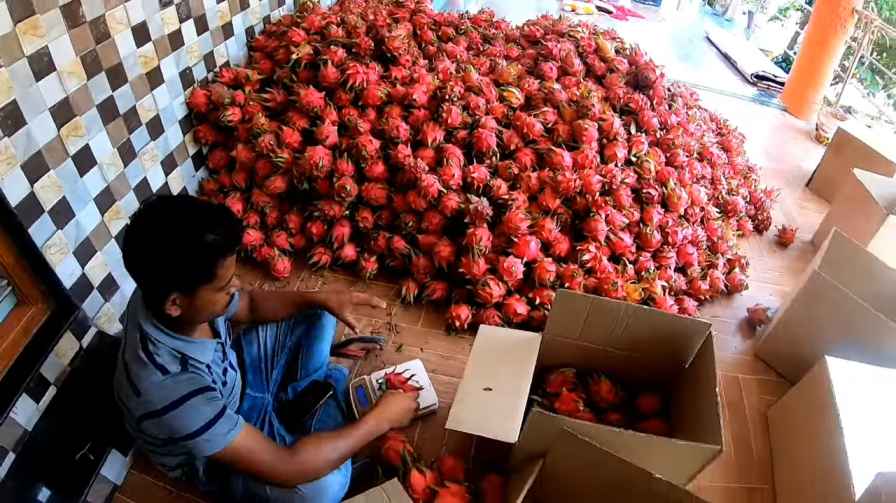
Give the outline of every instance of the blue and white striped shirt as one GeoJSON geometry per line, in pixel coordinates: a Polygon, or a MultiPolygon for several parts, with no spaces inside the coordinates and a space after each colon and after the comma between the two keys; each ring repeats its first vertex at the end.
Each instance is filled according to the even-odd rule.
{"type": "Polygon", "coordinates": [[[204,479],[206,458],[232,443],[245,423],[237,412],[242,388],[241,377],[236,355],[231,346],[232,338],[230,322],[239,304],[239,292],[234,296],[225,314],[210,323],[216,339],[197,339],[176,334],[159,324],[145,308],[140,292],[136,289],[128,306],[122,343],[114,383],[115,396],[124,413],[126,424],[141,449],[162,469],[173,477],[199,481],[204,479]]]}

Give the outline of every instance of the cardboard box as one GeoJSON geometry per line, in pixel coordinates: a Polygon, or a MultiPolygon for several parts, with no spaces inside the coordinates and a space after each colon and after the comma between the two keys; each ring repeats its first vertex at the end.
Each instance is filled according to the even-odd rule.
{"type": "Polygon", "coordinates": [[[833,228],[837,228],[879,257],[892,267],[896,266],[896,218],[893,214],[896,210],[896,180],[858,169],[855,169],[852,176],[844,178],[842,187],[812,238],[813,243],[816,247],[821,246],[830,234],[833,228]]]}
{"type": "Polygon", "coordinates": [[[783,397],[768,410],[771,451],[777,502],[881,502],[884,494],[893,494],[894,487],[892,473],[879,473],[896,471],[896,429],[896,402],[890,397],[896,385],[896,370],[828,356],[823,358],[783,397]]]}
{"type": "Polygon", "coordinates": [[[722,451],[722,432],[712,338],[708,321],[668,314],[651,308],[560,289],[553,305],[544,334],[487,326],[480,327],[448,418],[447,428],[507,442],[518,442],[512,453],[512,465],[544,456],[564,429],[568,428],[615,454],[675,484],[685,485],[722,451]],[[535,368],[561,366],[602,370],[627,383],[657,387],[669,396],[673,437],[661,437],[569,418],[533,408],[520,435],[535,368]]]}
{"type": "Polygon", "coordinates": [[[858,502],[861,503],[891,503],[896,500],[896,472],[882,472],[877,474],[871,484],[863,493],[858,502]]]}
{"type": "Polygon", "coordinates": [[[793,291],[778,309],[770,324],[761,333],[756,348],[757,355],[791,382],[796,383],[825,354],[883,366],[896,366],[896,288],[896,271],[836,229],[822,246],[793,291]]]}
{"type": "Polygon", "coordinates": [[[878,138],[862,125],[852,122],[842,125],[837,129],[821,160],[807,183],[810,190],[829,202],[833,202],[842,186],[850,176],[851,171],[857,168],[887,177],[896,176],[896,164],[892,149],[882,144],[878,138]]]}
{"type": "Polygon", "coordinates": [[[361,494],[344,501],[344,503],[413,503],[410,497],[407,493],[398,479],[390,479],[390,480],[361,494]]]}
{"type": "Polygon", "coordinates": [[[508,482],[508,502],[515,503],[591,502],[622,503],[700,503],[704,501],[686,490],[660,478],[620,457],[615,455],[584,437],[564,428],[559,434],[544,457],[530,461],[511,476],[508,482]]]}
{"type": "MultiPolygon", "coordinates": [[[[600,501],[608,503],[706,503],[685,489],[663,480],[602,448],[586,438],[567,430],[562,430],[544,457],[530,461],[508,476],[507,499],[508,503],[544,503],[560,501],[600,501]]],[[[343,502],[345,503],[412,503],[411,499],[397,478],[382,484],[343,502]]]]}

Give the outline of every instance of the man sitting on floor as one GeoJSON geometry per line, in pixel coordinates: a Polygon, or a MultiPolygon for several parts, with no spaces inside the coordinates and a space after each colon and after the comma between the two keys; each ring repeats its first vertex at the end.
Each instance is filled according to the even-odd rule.
{"type": "MultiPolygon", "coordinates": [[[[221,500],[335,503],[344,497],[351,478],[351,455],[390,429],[408,425],[417,409],[416,394],[388,392],[364,418],[351,422],[347,393],[348,370],[329,363],[337,320],[342,321],[352,333],[356,327],[348,313],[354,304],[386,308],[382,299],[348,291],[318,294],[289,291],[242,290],[236,275],[236,253],[242,238],[242,223],[224,206],[189,196],[159,196],[145,202],[133,216],[123,239],[123,260],[137,287],[130,301],[114,384],[115,395],[139,448],[170,476],[192,480],[221,500]],[[328,399],[317,392],[321,405],[303,403],[303,389],[333,389],[328,399]],[[249,325],[238,334],[231,332],[231,322],[249,325]],[[287,412],[312,407],[300,420],[287,412]]],[[[370,349],[370,344],[359,343],[347,349],[354,354],[370,349]]]]}

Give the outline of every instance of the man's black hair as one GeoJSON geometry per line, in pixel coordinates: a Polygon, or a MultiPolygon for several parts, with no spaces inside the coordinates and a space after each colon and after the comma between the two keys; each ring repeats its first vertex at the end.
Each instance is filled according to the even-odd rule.
{"type": "Polygon", "coordinates": [[[123,255],[124,265],[141,291],[146,307],[156,315],[161,315],[165,301],[172,293],[192,294],[200,287],[212,282],[221,261],[235,254],[242,240],[242,223],[226,206],[188,195],[159,195],[146,200],[134,214],[125,231],[123,243],[123,255]]]}

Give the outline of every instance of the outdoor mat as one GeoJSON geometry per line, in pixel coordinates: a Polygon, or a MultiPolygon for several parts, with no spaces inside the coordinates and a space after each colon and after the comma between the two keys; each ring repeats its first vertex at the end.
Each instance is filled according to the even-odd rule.
{"type": "Polygon", "coordinates": [[[728,33],[708,26],[705,31],[706,37],[710,42],[738,71],[744,78],[754,86],[772,91],[780,92],[783,88],[787,78],[786,74],[776,66],[757,48],[745,40],[740,40],[728,33]]]}

